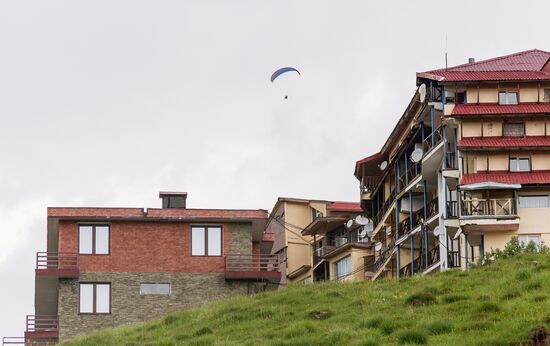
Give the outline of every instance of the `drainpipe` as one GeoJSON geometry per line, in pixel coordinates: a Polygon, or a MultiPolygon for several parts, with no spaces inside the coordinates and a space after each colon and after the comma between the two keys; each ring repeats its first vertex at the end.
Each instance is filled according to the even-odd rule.
{"type": "Polygon", "coordinates": [[[465,267],[468,268],[468,238],[467,234],[464,234],[465,244],[465,267]]]}
{"type": "Polygon", "coordinates": [[[397,259],[397,279],[401,278],[400,277],[400,270],[401,266],[400,261],[400,245],[397,245],[397,253],[396,251],[397,259]]]}
{"type": "MultiPolygon", "coordinates": [[[[409,193],[409,206],[410,214],[409,218],[411,231],[412,231],[413,223],[413,207],[412,190],[410,190],[409,193]]],[[[411,235],[411,277],[414,273],[414,235],[411,235]]]]}
{"type": "MultiPolygon", "coordinates": [[[[427,222],[428,213],[427,208],[427,182],[425,179],[423,182],[423,188],[424,208],[424,222],[427,222]]],[[[428,263],[428,232],[427,227],[422,227],[422,232],[424,233],[425,243],[425,263],[427,269],[428,263]]]]}

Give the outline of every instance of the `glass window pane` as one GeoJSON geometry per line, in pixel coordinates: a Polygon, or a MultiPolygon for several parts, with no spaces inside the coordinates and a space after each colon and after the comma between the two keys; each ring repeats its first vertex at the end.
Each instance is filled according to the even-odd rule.
{"type": "Polygon", "coordinates": [[[221,228],[217,227],[215,228],[208,228],[208,255],[211,256],[221,256],[222,254],[222,232],[221,228]]]}
{"type": "Polygon", "coordinates": [[[508,104],[518,104],[518,96],[516,92],[511,92],[507,94],[508,100],[508,104]]]}
{"type": "Polygon", "coordinates": [[[155,294],[156,295],[169,295],[170,293],[170,284],[168,283],[144,283],[140,285],[140,294],[143,295],[155,294]]]}
{"type": "Polygon", "coordinates": [[[513,158],[510,158],[509,161],[510,172],[514,172],[518,170],[518,166],[517,159],[513,158]]]}
{"type": "Polygon", "coordinates": [[[519,159],[519,163],[518,168],[519,171],[529,171],[530,169],[530,160],[527,158],[521,158],[523,159],[519,159]]]}
{"type": "Polygon", "coordinates": [[[96,313],[110,313],[110,284],[97,284],[96,287],[96,313]]]}
{"type": "Polygon", "coordinates": [[[96,242],[95,245],[96,254],[109,254],[109,226],[96,226],[95,231],[96,242]]]}
{"type": "Polygon", "coordinates": [[[192,240],[192,255],[200,256],[205,255],[205,229],[202,227],[193,227],[191,236],[192,240]]]}
{"type": "Polygon", "coordinates": [[[79,312],[82,313],[93,313],[93,284],[80,284],[80,295],[79,299],[80,305],[79,312]]]}
{"type": "Polygon", "coordinates": [[[520,208],[546,208],[550,207],[550,198],[547,196],[519,196],[518,200],[518,204],[520,208]]]}
{"type": "Polygon", "coordinates": [[[79,226],[79,253],[82,254],[92,254],[92,226],[79,226]]]}
{"type": "Polygon", "coordinates": [[[499,104],[506,104],[506,93],[504,92],[500,92],[499,95],[499,104]]]}

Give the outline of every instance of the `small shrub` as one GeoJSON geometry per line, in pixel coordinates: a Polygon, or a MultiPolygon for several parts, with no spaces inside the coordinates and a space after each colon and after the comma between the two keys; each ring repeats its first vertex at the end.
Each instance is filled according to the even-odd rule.
{"type": "Polygon", "coordinates": [[[410,295],[406,300],[406,304],[414,306],[427,305],[432,304],[436,302],[436,299],[434,295],[430,293],[424,292],[421,292],[410,295]]]}
{"type": "Polygon", "coordinates": [[[479,312],[488,313],[492,313],[499,312],[500,310],[499,306],[494,303],[490,302],[483,302],[483,303],[479,305],[477,309],[479,312]]]}
{"type": "Polygon", "coordinates": [[[366,320],[361,321],[359,326],[362,328],[378,328],[382,325],[383,321],[384,320],[380,317],[373,317],[373,318],[366,320]]]}
{"type": "Polygon", "coordinates": [[[518,280],[526,280],[531,277],[532,273],[530,270],[523,270],[519,272],[516,277],[517,277],[518,280]]]}
{"type": "Polygon", "coordinates": [[[533,282],[529,282],[526,286],[526,289],[529,290],[536,290],[542,288],[542,283],[539,281],[531,281],[533,282]]]}
{"type": "Polygon", "coordinates": [[[399,336],[398,340],[400,344],[426,344],[428,339],[426,335],[420,331],[414,330],[410,330],[405,332],[400,335],[399,336]]]}
{"type": "Polygon", "coordinates": [[[195,336],[199,336],[211,334],[213,333],[212,329],[211,329],[208,327],[203,327],[199,329],[193,334],[195,336]]]}
{"type": "Polygon", "coordinates": [[[464,300],[468,300],[468,297],[464,295],[455,294],[451,294],[443,297],[443,301],[446,303],[452,303],[464,300]]]}
{"type": "Polygon", "coordinates": [[[443,321],[436,321],[429,325],[427,328],[430,334],[435,335],[443,334],[448,333],[452,331],[452,326],[449,322],[443,321]]]}
{"type": "Polygon", "coordinates": [[[396,330],[397,330],[399,326],[394,321],[390,320],[385,320],[379,327],[379,328],[382,334],[386,335],[390,335],[391,334],[396,330]]]}

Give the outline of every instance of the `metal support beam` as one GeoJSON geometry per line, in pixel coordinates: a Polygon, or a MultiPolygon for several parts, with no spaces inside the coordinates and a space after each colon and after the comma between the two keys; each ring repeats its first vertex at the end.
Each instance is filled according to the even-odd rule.
{"type": "Polygon", "coordinates": [[[399,280],[400,276],[401,263],[400,258],[400,245],[397,245],[396,250],[397,268],[397,277],[399,280]]]}
{"type": "Polygon", "coordinates": [[[467,234],[464,234],[465,244],[465,267],[468,268],[468,238],[467,234]]]}

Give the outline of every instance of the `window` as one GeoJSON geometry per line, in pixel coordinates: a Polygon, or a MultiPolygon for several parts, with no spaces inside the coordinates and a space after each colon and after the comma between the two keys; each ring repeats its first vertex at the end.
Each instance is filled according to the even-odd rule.
{"type": "Polygon", "coordinates": [[[547,103],[550,102],[550,89],[544,89],[544,91],[543,102],[547,103]]]}
{"type": "Polygon", "coordinates": [[[518,201],[518,206],[521,208],[549,208],[550,206],[550,199],[548,195],[540,195],[538,196],[519,196],[518,201]]]}
{"type": "Polygon", "coordinates": [[[336,271],[336,275],[337,279],[343,278],[343,277],[351,275],[352,270],[351,265],[351,256],[348,256],[344,258],[335,263],[336,271]]]}
{"type": "Polygon", "coordinates": [[[518,104],[518,94],[517,92],[503,91],[499,93],[499,104],[503,105],[510,104],[518,104]]]}
{"type": "Polygon", "coordinates": [[[79,313],[84,314],[110,314],[111,306],[110,302],[111,294],[111,287],[110,283],[80,283],[79,296],[79,313]]]}
{"type": "Polygon", "coordinates": [[[528,158],[515,158],[511,157],[509,160],[509,171],[512,172],[523,172],[530,171],[530,159],[528,158]]]}
{"type": "Polygon", "coordinates": [[[540,234],[538,235],[519,235],[518,238],[519,241],[522,246],[525,247],[531,242],[534,242],[536,245],[538,249],[540,249],[542,245],[541,237],[540,234]]]}
{"type": "Polygon", "coordinates": [[[171,284],[169,283],[143,283],[141,284],[140,285],[140,295],[170,295],[171,293],[171,284]]]}
{"type": "Polygon", "coordinates": [[[219,226],[210,227],[204,226],[195,226],[191,228],[191,252],[192,256],[222,256],[222,228],[219,226]]]}
{"type": "Polygon", "coordinates": [[[109,254],[110,246],[110,229],[109,225],[79,225],[79,254],[92,254],[105,255],[109,254]]]}
{"type": "Polygon", "coordinates": [[[312,276],[308,276],[303,279],[299,281],[299,283],[304,284],[309,284],[313,283],[313,279],[312,276]]]}
{"type": "Polygon", "coordinates": [[[319,217],[323,217],[323,213],[314,208],[311,208],[312,214],[312,220],[314,220],[319,217]]]}
{"type": "Polygon", "coordinates": [[[466,91],[462,91],[464,92],[457,92],[456,95],[456,99],[455,103],[458,104],[465,104],[466,102],[466,91]]]}
{"type": "Polygon", "coordinates": [[[505,123],[503,126],[503,136],[525,136],[525,124],[523,123],[505,123]]]}

